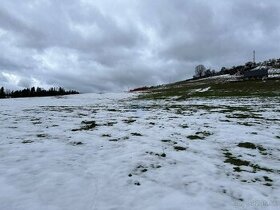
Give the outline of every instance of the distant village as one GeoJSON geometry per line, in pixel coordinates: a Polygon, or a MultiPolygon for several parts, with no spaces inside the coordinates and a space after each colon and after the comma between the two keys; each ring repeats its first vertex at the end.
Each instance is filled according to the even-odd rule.
{"type": "Polygon", "coordinates": [[[230,68],[222,67],[220,71],[216,72],[215,70],[207,69],[204,65],[200,65],[196,66],[195,70],[195,74],[192,79],[198,79],[216,76],[223,75],[231,75],[237,79],[241,80],[252,79],[263,79],[276,78],[280,78],[280,59],[270,59],[270,60],[262,62],[257,63],[253,61],[254,62],[248,62],[244,65],[234,66],[230,68]]]}

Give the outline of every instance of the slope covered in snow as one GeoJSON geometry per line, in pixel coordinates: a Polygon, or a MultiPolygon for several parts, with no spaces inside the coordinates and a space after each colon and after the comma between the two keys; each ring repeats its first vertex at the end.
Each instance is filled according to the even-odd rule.
{"type": "Polygon", "coordinates": [[[91,209],[95,210],[116,209],[158,209],[162,210],[166,209],[276,209],[280,208],[280,121],[280,98],[266,98],[189,99],[184,101],[160,100],[134,100],[135,95],[124,93],[120,94],[86,94],[63,97],[0,100],[0,137],[0,209],[14,210],[33,209],[52,210],[91,209]]]}

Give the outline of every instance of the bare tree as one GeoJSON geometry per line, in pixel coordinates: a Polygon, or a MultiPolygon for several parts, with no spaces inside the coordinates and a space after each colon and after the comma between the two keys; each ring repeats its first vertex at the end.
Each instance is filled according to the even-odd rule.
{"type": "Polygon", "coordinates": [[[205,75],[205,73],[206,69],[204,65],[199,65],[195,67],[195,77],[201,77],[205,75]]]}

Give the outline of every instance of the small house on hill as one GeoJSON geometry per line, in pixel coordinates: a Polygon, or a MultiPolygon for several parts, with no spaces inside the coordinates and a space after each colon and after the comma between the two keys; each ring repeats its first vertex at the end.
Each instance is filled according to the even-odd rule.
{"type": "Polygon", "coordinates": [[[247,79],[258,79],[267,78],[268,76],[268,69],[263,68],[261,69],[253,70],[249,71],[245,71],[244,74],[244,78],[247,79]]]}

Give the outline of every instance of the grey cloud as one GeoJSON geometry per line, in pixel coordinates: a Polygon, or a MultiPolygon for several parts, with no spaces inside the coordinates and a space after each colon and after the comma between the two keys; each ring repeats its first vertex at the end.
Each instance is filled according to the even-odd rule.
{"type": "MultiPolygon", "coordinates": [[[[126,90],[133,87],[171,82],[192,77],[195,65],[202,63],[210,67],[217,68],[243,63],[251,59],[251,52],[255,49],[259,60],[277,57],[280,52],[277,44],[280,36],[280,4],[278,0],[251,0],[245,1],[239,0],[231,1],[215,0],[211,1],[201,0],[193,0],[189,1],[179,0],[130,1],[126,0],[112,1],[106,0],[86,1],[63,0],[59,1],[49,0],[40,1],[30,0],[22,1],[13,0],[2,2],[0,8],[0,45],[2,53],[0,57],[0,72],[10,73],[18,76],[18,86],[34,85],[34,79],[44,85],[49,86],[53,85],[76,89],[85,92],[107,90],[126,90]]],[[[0,85],[8,83],[2,79],[0,85]]]]}
{"type": "Polygon", "coordinates": [[[25,88],[29,88],[33,86],[33,83],[31,79],[29,78],[23,78],[19,80],[18,85],[19,86],[25,88]]]}

